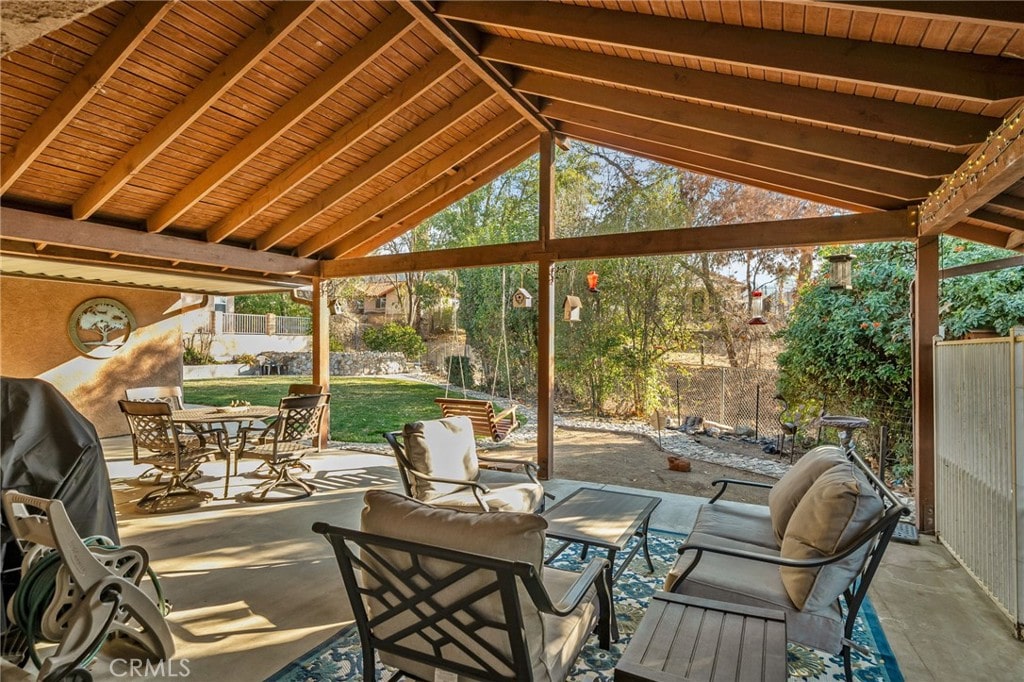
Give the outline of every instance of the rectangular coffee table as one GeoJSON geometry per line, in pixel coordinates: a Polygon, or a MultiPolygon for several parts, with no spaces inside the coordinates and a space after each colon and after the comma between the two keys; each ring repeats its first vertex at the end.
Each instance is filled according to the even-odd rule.
{"type": "MultiPolygon", "coordinates": [[[[584,560],[590,547],[605,549],[613,572],[608,572],[609,594],[616,581],[642,547],[650,571],[654,570],[650,555],[647,535],[651,515],[660,502],[661,498],[590,488],[580,488],[556,503],[541,514],[548,522],[547,536],[564,542],[544,561],[548,565],[572,544],[578,543],[583,545],[581,556],[584,560]],[[617,553],[625,550],[635,537],[632,547],[616,570],[615,565],[617,553]]],[[[616,619],[612,617],[613,638],[617,639],[616,619]]]]}
{"type": "Polygon", "coordinates": [[[785,613],[779,611],[733,604],[664,592],[654,594],[643,618],[616,667],[614,678],[615,682],[709,682],[713,681],[746,682],[784,682],[787,678],[787,639],[785,613]]]}

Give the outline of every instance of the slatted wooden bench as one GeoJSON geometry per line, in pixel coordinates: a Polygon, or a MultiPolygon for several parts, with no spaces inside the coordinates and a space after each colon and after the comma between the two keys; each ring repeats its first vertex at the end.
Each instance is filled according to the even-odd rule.
{"type": "Polygon", "coordinates": [[[469,417],[473,425],[474,435],[478,438],[490,438],[497,442],[503,440],[512,430],[518,426],[514,405],[508,409],[496,414],[490,401],[482,400],[447,398],[436,398],[435,402],[440,405],[444,417],[465,416],[469,417]]]}

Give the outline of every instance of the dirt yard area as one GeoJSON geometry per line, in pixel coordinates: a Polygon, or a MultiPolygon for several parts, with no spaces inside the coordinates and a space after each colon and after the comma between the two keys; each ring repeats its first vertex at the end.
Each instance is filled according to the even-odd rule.
{"type": "MultiPolygon", "coordinates": [[[[734,478],[774,483],[775,479],[692,459],[692,470],[686,473],[668,470],[667,453],[660,451],[657,446],[645,438],[612,432],[595,432],[558,429],[555,434],[554,477],[558,478],[626,486],[650,490],[708,497],[714,492],[710,482],[718,478],[734,478]]],[[[727,499],[760,504],[767,504],[767,490],[743,487],[731,487],[727,499]]],[[[488,453],[495,456],[535,457],[536,447],[534,443],[518,443],[506,448],[501,448],[488,453]]],[[[715,447],[716,439],[706,438],[701,441],[710,447],[715,447]]]]}

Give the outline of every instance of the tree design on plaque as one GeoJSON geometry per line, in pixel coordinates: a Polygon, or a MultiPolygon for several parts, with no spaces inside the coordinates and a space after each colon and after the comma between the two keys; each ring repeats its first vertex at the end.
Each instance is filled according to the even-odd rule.
{"type": "Polygon", "coordinates": [[[85,301],[75,309],[69,321],[68,330],[70,338],[77,349],[86,356],[97,358],[110,357],[123,347],[136,327],[135,318],[125,305],[114,299],[98,298],[85,301]]]}

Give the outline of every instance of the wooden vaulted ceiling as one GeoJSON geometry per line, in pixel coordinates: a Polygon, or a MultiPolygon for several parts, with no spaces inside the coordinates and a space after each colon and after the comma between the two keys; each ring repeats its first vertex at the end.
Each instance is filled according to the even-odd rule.
{"type": "Polygon", "coordinates": [[[119,262],[141,269],[184,268],[225,278],[301,280],[317,273],[321,261],[364,256],[535,153],[541,132],[602,145],[693,170],[862,212],[892,211],[922,205],[922,232],[948,232],[1014,249],[1024,243],[1024,195],[1016,118],[1024,101],[1024,7],[1012,2],[485,2],[205,1],[112,2],[5,55],[0,66],[0,186],[4,208],[0,252],[26,257],[119,262]]]}

